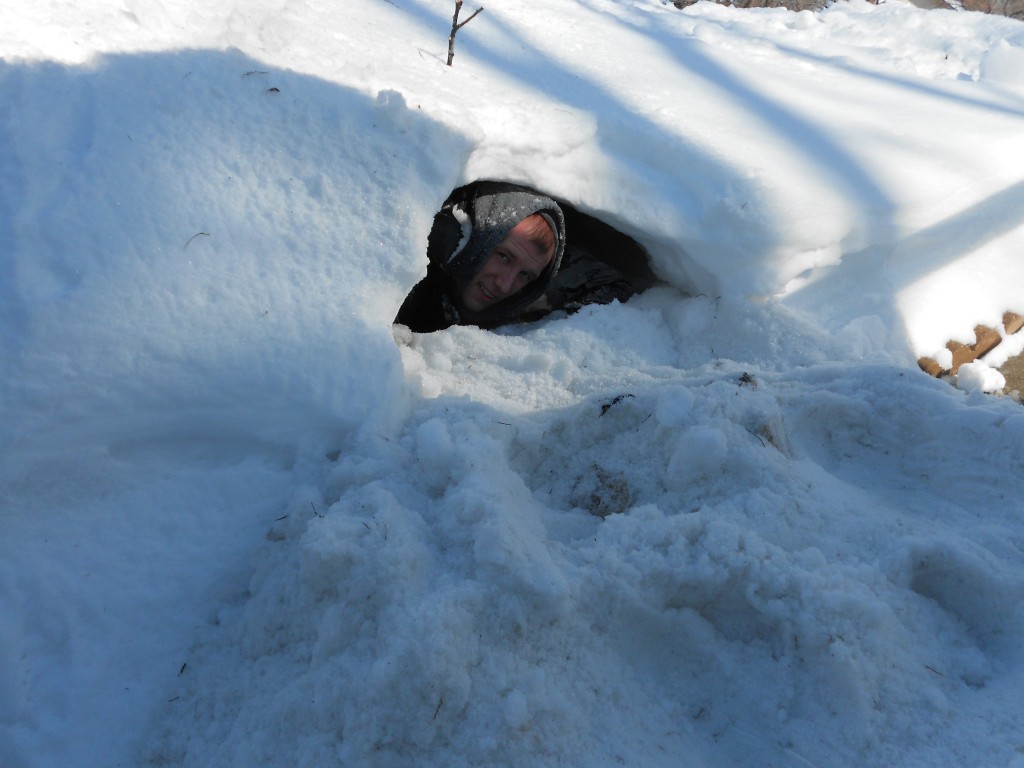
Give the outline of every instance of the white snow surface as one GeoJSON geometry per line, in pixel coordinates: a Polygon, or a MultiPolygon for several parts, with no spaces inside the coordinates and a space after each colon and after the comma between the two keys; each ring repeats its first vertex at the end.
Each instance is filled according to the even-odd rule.
{"type": "Polygon", "coordinates": [[[433,766],[985,766],[1024,766],[1024,410],[1010,398],[983,395],[985,368],[967,369],[968,392],[921,374],[914,360],[1024,307],[1024,24],[1001,17],[853,1],[814,14],[629,0],[501,0],[459,30],[453,67],[445,66],[453,6],[445,0],[222,0],[4,0],[0,37],[0,758],[2,768],[433,766]],[[495,333],[465,327],[423,337],[393,331],[390,319],[423,270],[430,217],[453,186],[485,176],[529,183],[605,219],[644,243],[664,284],[633,300],[495,333]]]}

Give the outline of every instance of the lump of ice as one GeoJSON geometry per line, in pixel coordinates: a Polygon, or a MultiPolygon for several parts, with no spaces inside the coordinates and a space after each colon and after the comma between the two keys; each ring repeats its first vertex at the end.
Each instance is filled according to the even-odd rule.
{"type": "Polygon", "coordinates": [[[979,360],[961,365],[956,374],[956,388],[967,391],[979,391],[989,393],[1001,390],[1006,386],[1006,380],[1002,373],[979,360]]]}

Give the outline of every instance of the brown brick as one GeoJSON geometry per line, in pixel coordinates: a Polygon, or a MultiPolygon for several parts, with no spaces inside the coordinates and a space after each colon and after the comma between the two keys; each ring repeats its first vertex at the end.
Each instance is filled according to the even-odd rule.
{"type": "Polygon", "coordinates": [[[948,341],[946,347],[952,354],[952,364],[949,370],[949,374],[955,374],[960,366],[966,363],[973,361],[975,358],[971,347],[956,341],[948,341]]]}
{"type": "MultiPolygon", "coordinates": [[[[930,375],[938,377],[946,373],[951,375],[956,373],[959,367],[982,357],[1000,344],[1002,337],[998,331],[987,326],[979,325],[975,327],[975,342],[969,345],[950,340],[945,346],[952,354],[952,364],[947,372],[935,360],[925,357],[919,358],[917,362],[920,368],[930,375]]],[[[1012,335],[1024,328],[1024,316],[1008,311],[1003,314],[1003,325],[1006,335],[1012,335]]]]}
{"type": "Polygon", "coordinates": [[[996,330],[986,326],[979,325],[975,327],[976,343],[971,347],[976,359],[980,358],[996,347],[1002,341],[1000,334],[996,330]]]}

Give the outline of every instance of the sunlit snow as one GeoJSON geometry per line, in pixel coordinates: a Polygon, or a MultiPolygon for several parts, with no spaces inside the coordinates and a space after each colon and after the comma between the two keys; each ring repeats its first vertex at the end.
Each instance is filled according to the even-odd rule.
{"type": "Polygon", "coordinates": [[[453,67],[445,66],[453,8],[447,0],[227,0],[12,0],[0,15],[0,758],[2,768],[432,766],[973,766],[1024,766],[1024,410],[1013,398],[992,396],[999,364],[1022,343],[1008,338],[991,359],[960,368],[958,389],[922,373],[914,362],[1024,309],[1024,24],[1004,17],[842,1],[817,14],[632,0],[501,0],[459,30],[453,67]],[[528,183],[606,220],[643,243],[663,284],[632,300],[494,333],[462,327],[423,337],[392,330],[391,318],[423,271],[432,213],[455,186],[485,176],[528,183]]]}

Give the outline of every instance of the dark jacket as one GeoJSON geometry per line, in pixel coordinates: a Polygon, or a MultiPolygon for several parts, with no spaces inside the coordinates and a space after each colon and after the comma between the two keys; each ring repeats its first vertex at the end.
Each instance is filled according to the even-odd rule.
{"type": "Polygon", "coordinates": [[[415,332],[428,333],[455,325],[474,325],[487,328],[538,319],[558,309],[570,313],[587,304],[622,301],[657,282],[648,265],[646,251],[635,241],[601,221],[527,187],[500,182],[477,181],[453,191],[436,217],[428,240],[428,275],[415,286],[403,303],[395,320],[415,332]],[[492,251],[523,218],[535,212],[543,213],[556,231],[556,253],[547,269],[521,292],[480,313],[472,313],[457,305],[458,289],[477,274],[492,251]]]}

